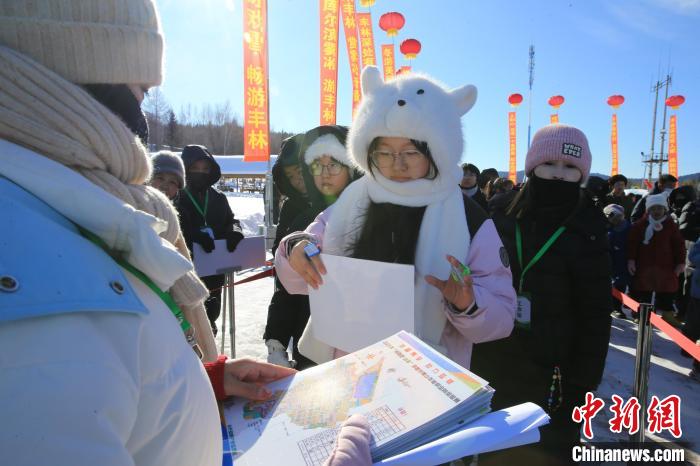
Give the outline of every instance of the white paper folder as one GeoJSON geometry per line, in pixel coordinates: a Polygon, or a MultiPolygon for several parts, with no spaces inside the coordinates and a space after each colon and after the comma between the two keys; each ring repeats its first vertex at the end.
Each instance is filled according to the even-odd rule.
{"type": "Polygon", "coordinates": [[[265,264],[265,236],[253,236],[244,238],[237,246],[234,252],[230,253],[226,246],[226,240],[215,240],[215,248],[211,253],[206,253],[198,243],[193,243],[193,260],[196,272],[199,277],[221,274],[234,271],[239,271],[245,269],[261,267],[265,264]]]}

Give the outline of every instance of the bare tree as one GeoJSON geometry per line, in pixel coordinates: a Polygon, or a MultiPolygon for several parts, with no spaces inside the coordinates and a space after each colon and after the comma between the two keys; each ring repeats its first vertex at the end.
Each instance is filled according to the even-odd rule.
{"type": "Polygon", "coordinates": [[[145,112],[149,126],[149,143],[154,145],[156,151],[162,146],[164,137],[164,127],[170,108],[160,87],[153,87],[148,93],[145,98],[143,108],[145,112]]]}
{"type": "MultiPolygon", "coordinates": [[[[178,147],[190,144],[200,144],[205,146],[213,153],[218,155],[243,154],[244,150],[244,128],[240,125],[229,101],[217,104],[206,104],[199,107],[188,104],[183,105],[177,117],[169,110],[161,117],[159,126],[164,134],[159,141],[164,138],[170,145],[178,147]]],[[[270,150],[273,155],[279,153],[281,141],[293,134],[283,131],[270,131],[270,150]]],[[[149,114],[153,109],[150,105],[148,110],[149,114]]],[[[162,106],[163,99],[160,95],[162,106]]]]}

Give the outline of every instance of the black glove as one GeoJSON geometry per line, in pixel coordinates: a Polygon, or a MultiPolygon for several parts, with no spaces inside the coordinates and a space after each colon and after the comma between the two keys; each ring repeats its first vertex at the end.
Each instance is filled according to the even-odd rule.
{"type": "Polygon", "coordinates": [[[230,252],[234,252],[238,244],[244,237],[242,233],[238,231],[232,231],[226,233],[225,237],[228,251],[230,252]]]}
{"type": "Polygon", "coordinates": [[[205,232],[200,231],[193,234],[193,242],[200,244],[203,250],[207,253],[212,252],[215,248],[215,244],[213,239],[205,232]]]}

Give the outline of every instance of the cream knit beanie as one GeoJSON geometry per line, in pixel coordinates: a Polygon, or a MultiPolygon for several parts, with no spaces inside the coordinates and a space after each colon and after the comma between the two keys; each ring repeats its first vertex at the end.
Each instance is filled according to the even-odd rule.
{"type": "Polygon", "coordinates": [[[0,45],[5,45],[29,56],[71,82],[78,84],[130,84],[154,86],[162,82],[162,69],[163,41],[155,6],[152,0],[1,0],[0,5],[0,45]]]}

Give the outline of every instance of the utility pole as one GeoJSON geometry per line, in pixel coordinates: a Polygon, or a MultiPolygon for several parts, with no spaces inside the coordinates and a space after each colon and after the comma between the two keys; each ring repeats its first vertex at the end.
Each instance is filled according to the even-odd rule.
{"type": "Polygon", "coordinates": [[[660,134],[661,138],[659,164],[659,178],[663,173],[663,162],[669,160],[664,158],[664,149],[665,145],[666,129],[667,105],[665,103],[668,98],[669,90],[672,80],[671,75],[667,75],[666,80],[664,103],[663,119],[662,120],[662,128],[660,134]]]}
{"type": "Polygon", "coordinates": [[[527,145],[528,149],[530,148],[531,134],[531,128],[532,106],[532,88],[534,80],[535,50],[534,45],[530,45],[529,50],[529,82],[528,111],[529,112],[528,119],[528,141],[527,145]]]}
{"type": "Polygon", "coordinates": [[[658,81],[653,85],[651,90],[655,95],[653,115],[652,126],[652,134],[650,152],[647,154],[642,153],[643,163],[646,165],[644,175],[651,182],[654,172],[654,165],[659,164],[658,170],[659,176],[663,173],[663,164],[669,160],[664,157],[664,148],[666,128],[666,111],[665,100],[664,103],[663,126],[661,132],[661,148],[659,154],[655,153],[656,129],[658,106],[659,91],[665,87],[665,99],[668,98],[668,94],[672,79],[671,75],[668,73],[663,81],[658,81]]]}

